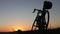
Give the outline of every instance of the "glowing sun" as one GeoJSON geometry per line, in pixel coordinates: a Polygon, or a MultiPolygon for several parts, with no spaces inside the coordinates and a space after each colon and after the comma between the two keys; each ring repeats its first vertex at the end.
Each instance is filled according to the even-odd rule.
{"type": "Polygon", "coordinates": [[[14,31],[18,31],[19,30],[23,31],[25,29],[23,27],[15,26],[14,29],[14,31]]]}
{"type": "Polygon", "coordinates": [[[15,28],[14,30],[16,31],[21,30],[23,29],[19,28],[15,28]]]}

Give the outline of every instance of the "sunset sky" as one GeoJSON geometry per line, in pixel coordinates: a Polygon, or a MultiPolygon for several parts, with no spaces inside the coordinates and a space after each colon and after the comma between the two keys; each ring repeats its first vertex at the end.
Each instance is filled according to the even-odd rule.
{"type": "MultiPolygon", "coordinates": [[[[32,25],[37,13],[37,12],[33,14],[32,11],[33,13],[34,8],[41,9],[43,8],[43,4],[45,0],[0,0],[0,32],[5,32],[16,31],[18,29],[23,30],[21,31],[31,30],[32,25]]],[[[50,14],[50,17],[49,28],[55,28],[60,27],[60,0],[50,0],[53,4],[53,5],[52,9],[49,10],[50,14]]]]}

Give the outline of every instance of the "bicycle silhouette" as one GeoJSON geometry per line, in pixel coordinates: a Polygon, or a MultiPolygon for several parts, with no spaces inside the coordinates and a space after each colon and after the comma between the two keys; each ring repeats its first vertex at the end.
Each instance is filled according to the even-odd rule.
{"type": "Polygon", "coordinates": [[[37,15],[34,21],[32,26],[32,30],[37,30],[36,29],[37,27],[39,31],[40,30],[47,30],[48,29],[49,19],[50,15],[48,9],[51,9],[52,7],[52,3],[49,1],[44,1],[43,9],[42,10],[36,9],[35,8],[33,12],[34,14],[36,10],[37,12],[38,10],[37,15]],[[47,13],[47,19],[46,19],[45,15],[46,16],[47,13]],[[33,28],[35,27],[35,29],[33,28]],[[46,22],[46,20],[47,20],[47,21],[46,22]]]}

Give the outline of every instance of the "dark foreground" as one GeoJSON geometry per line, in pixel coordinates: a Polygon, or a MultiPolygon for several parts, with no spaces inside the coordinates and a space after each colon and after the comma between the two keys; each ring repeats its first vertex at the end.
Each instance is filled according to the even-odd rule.
{"type": "Polygon", "coordinates": [[[58,29],[53,29],[45,31],[37,31],[39,30],[31,31],[24,31],[24,32],[17,30],[19,31],[11,32],[0,32],[0,34],[60,34],[60,28],[56,28],[58,29]]]}

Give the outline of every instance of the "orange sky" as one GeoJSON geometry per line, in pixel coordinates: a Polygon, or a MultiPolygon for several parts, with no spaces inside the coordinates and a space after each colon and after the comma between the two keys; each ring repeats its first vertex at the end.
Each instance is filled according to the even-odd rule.
{"type": "MultiPolygon", "coordinates": [[[[10,26],[12,27],[0,29],[0,32],[11,32],[19,30],[18,29],[22,31],[26,31],[31,30],[30,26],[29,28],[17,25],[13,25],[15,26],[10,26]]],[[[59,28],[57,26],[53,26],[51,25],[50,27],[50,24],[48,28],[50,29],[57,28],[59,28]]]]}

